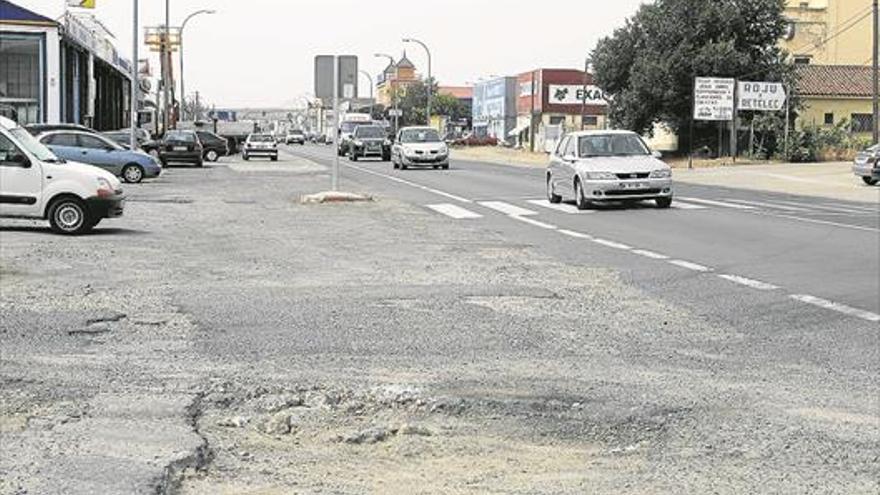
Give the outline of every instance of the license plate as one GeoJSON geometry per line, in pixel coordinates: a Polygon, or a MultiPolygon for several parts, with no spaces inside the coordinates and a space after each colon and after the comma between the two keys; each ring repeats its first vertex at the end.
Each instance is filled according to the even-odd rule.
{"type": "Polygon", "coordinates": [[[640,189],[645,187],[645,185],[641,183],[621,183],[620,186],[623,189],[640,189]]]}
{"type": "Polygon", "coordinates": [[[189,149],[185,146],[174,146],[173,149],[173,151],[186,151],[189,149]]]}

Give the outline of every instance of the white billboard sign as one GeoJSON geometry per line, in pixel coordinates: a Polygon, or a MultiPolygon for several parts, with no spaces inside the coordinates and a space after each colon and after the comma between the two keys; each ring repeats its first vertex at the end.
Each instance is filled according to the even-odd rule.
{"type": "Polygon", "coordinates": [[[582,104],[586,98],[586,105],[608,105],[604,92],[598,87],[593,85],[586,86],[586,92],[583,85],[556,85],[552,84],[548,86],[548,103],[552,105],[554,104],[567,105],[582,104]]]}
{"type": "Polygon", "coordinates": [[[738,110],[765,111],[779,111],[783,109],[785,105],[787,96],[782,83],[764,82],[750,82],[740,81],[737,86],[738,94],[738,110]]]}
{"type": "Polygon", "coordinates": [[[695,79],[694,94],[694,113],[693,118],[697,120],[720,121],[729,121],[733,119],[734,111],[734,102],[735,80],[727,78],[709,78],[699,77],[695,79]]]}

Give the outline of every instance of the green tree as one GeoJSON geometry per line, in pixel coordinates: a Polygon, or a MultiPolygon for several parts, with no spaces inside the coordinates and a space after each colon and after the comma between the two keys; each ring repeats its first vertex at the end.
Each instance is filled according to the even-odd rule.
{"type": "MultiPolygon", "coordinates": [[[[418,125],[425,125],[426,121],[427,93],[428,85],[423,81],[419,80],[409,84],[404,88],[400,89],[398,104],[403,113],[400,123],[401,126],[418,125]]],[[[437,91],[437,82],[431,81],[434,96],[433,105],[436,105],[437,91]]],[[[432,113],[437,114],[437,111],[432,107],[432,113]]]]}
{"type": "Polygon", "coordinates": [[[658,0],[654,3],[641,6],[636,14],[610,36],[601,40],[591,54],[596,84],[612,97],[608,114],[613,125],[642,133],[651,132],[654,123],[663,122],[684,138],[692,110],[693,79],[698,76],[743,78],[753,80],[794,82],[794,72],[778,42],[785,31],[784,0],[658,0]]]}

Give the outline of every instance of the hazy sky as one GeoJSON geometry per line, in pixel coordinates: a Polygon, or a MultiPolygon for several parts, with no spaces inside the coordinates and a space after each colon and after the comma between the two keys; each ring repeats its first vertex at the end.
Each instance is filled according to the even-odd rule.
{"type": "MultiPolygon", "coordinates": [[[[492,75],[512,75],[540,67],[582,67],[584,58],[600,37],[609,34],[637,9],[642,0],[562,0],[541,2],[504,0],[450,0],[427,2],[420,0],[171,0],[171,25],[178,25],[188,13],[201,9],[215,9],[218,13],[193,18],[185,28],[185,61],[187,93],[197,90],[218,107],[290,105],[298,97],[313,91],[313,57],[318,54],[351,54],[360,56],[360,67],[372,74],[380,73],[386,62],[373,56],[377,51],[399,56],[405,48],[420,72],[428,71],[424,51],[417,45],[404,46],[400,38],[410,36],[423,40],[432,50],[434,75],[442,85],[458,85],[492,75]]],[[[98,0],[94,13],[117,36],[120,53],[130,54],[132,0],[98,0]]],[[[164,23],[164,0],[140,0],[142,26],[164,23]]],[[[52,17],[63,15],[65,0],[12,0],[13,2],[52,17]]],[[[361,96],[367,96],[370,90],[364,76],[360,83],[361,96]]]]}

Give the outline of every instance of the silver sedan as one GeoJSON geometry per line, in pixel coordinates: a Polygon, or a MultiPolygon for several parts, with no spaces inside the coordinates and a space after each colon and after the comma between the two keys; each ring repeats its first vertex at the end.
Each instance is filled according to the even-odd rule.
{"type": "Polygon", "coordinates": [[[661,161],[659,152],[651,152],[639,135],[628,131],[586,131],[569,134],[563,138],[552,155],[546,174],[547,197],[552,204],[570,198],[575,201],[579,209],[586,209],[597,203],[613,201],[654,200],[659,208],[668,208],[672,204],[673,188],[670,167],[661,161]]]}

